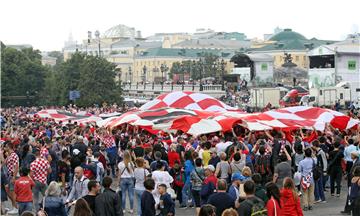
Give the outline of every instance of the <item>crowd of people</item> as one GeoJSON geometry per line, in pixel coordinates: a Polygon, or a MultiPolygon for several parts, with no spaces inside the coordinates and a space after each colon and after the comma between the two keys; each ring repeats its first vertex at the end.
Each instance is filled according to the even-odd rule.
{"type": "MultiPolygon", "coordinates": [[[[37,108],[20,108],[2,109],[1,140],[1,202],[9,201],[12,209],[7,209],[1,204],[1,214],[64,216],[71,214],[77,216],[87,215],[110,216],[133,214],[144,216],[174,216],[179,208],[194,208],[194,215],[205,216],[246,216],[257,215],[286,216],[303,215],[303,211],[311,211],[318,205],[323,205],[331,195],[336,199],[343,193],[348,194],[342,214],[360,215],[360,127],[342,132],[327,125],[325,131],[308,130],[303,128],[289,131],[276,130],[252,132],[241,126],[235,126],[232,131],[207,134],[196,137],[180,132],[172,133],[159,132],[154,134],[150,131],[129,125],[123,125],[117,128],[100,128],[93,124],[79,125],[72,121],[56,122],[51,119],[43,119],[35,115],[37,108]],[[347,191],[341,191],[344,177],[347,181],[347,191]]],[[[99,113],[99,108],[90,108],[86,112],[99,113]]]]}

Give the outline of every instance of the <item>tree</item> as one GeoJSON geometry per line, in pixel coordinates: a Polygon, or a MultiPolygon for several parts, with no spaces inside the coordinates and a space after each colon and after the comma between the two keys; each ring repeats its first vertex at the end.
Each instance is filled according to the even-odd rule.
{"type": "Polygon", "coordinates": [[[116,77],[115,68],[116,66],[103,58],[91,56],[87,56],[85,60],[82,65],[80,72],[80,78],[81,82],[79,82],[78,89],[80,91],[81,95],[79,102],[80,105],[87,106],[93,105],[94,103],[98,104],[107,103],[121,102],[121,90],[120,86],[115,83],[115,75],[116,77]]]}
{"type": "Polygon", "coordinates": [[[20,50],[8,47],[2,45],[1,60],[2,60],[1,69],[1,87],[2,97],[1,101],[3,106],[16,105],[33,105],[37,103],[37,99],[30,99],[30,96],[35,97],[44,87],[44,83],[45,75],[48,69],[41,65],[41,56],[39,50],[33,50],[32,48],[28,48],[20,50]],[[20,96],[23,98],[21,100],[17,99],[13,96],[20,96]]]}
{"type": "Polygon", "coordinates": [[[53,73],[47,74],[45,81],[44,98],[47,98],[43,103],[50,105],[64,105],[72,103],[69,98],[69,92],[75,90],[80,91],[80,99],[76,100],[76,104],[80,106],[91,106],[94,104],[102,104],[103,102],[110,103],[122,103],[121,92],[121,88],[120,83],[115,83],[115,65],[100,57],[88,56],[76,52],[69,60],[60,64],[54,69],[53,73]]]}

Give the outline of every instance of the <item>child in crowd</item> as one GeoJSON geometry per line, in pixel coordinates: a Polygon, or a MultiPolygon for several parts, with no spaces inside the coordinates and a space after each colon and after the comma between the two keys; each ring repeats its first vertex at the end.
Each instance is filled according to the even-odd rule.
{"type": "Polygon", "coordinates": [[[152,194],[152,192],[155,188],[155,181],[151,178],[149,178],[144,181],[144,186],[146,190],[143,193],[141,197],[141,216],[155,216],[156,212],[155,207],[155,200],[152,194]]]}
{"type": "Polygon", "coordinates": [[[160,209],[160,214],[157,215],[159,216],[174,216],[175,214],[175,204],[173,200],[171,198],[170,194],[167,193],[167,187],[165,184],[161,184],[158,186],[158,190],[160,194],[160,202],[158,205],[158,209],[160,209]]]}

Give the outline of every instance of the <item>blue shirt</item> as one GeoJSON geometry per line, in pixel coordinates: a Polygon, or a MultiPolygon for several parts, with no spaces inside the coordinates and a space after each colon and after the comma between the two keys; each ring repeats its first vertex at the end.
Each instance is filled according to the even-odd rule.
{"type": "Polygon", "coordinates": [[[191,182],[190,181],[190,176],[191,172],[195,169],[194,168],[192,161],[188,160],[186,160],[184,166],[185,179],[185,183],[191,182]]]}
{"type": "Polygon", "coordinates": [[[351,145],[350,145],[345,148],[344,155],[346,161],[348,161],[352,162],[351,155],[352,152],[357,151],[359,152],[359,148],[358,147],[353,145],[352,143],[351,145]]]}
{"type": "MultiPolygon", "coordinates": [[[[317,163],[317,160],[312,158],[306,157],[306,158],[300,161],[299,163],[298,170],[301,174],[302,177],[305,177],[310,174],[312,175],[312,173],[313,165],[317,163]]],[[[313,176],[311,179],[311,184],[315,183],[314,182],[313,176]]]]}

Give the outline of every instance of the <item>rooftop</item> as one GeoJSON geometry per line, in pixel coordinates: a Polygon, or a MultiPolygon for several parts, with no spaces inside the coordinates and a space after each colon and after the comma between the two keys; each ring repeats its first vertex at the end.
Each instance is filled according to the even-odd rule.
{"type": "Polygon", "coordinates": [[[292,31],[292,29],[284,29],[284,30],[276,34],[269,39],[271,41],[276,41],[293,40],[308,40],[302,34],[292,31]]]}

